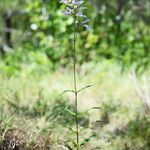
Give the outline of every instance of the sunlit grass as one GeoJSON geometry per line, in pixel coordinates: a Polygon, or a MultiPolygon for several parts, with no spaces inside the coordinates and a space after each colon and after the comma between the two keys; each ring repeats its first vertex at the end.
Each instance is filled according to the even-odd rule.
{"type": "MultiPolygon", "coordinates": [[[[85,147],[101,146],[105,149],[109,149],[117,147],[124,147],[126,144],[132,148],[132,141],[130,141],[133,135],[137,133],[137,137],[134,137],[134,142],[138,144],[137,147],[142,146],[142,142],[146,135],[139,136],[138,129],[141,125],[141,128],[148,124],[148,117],[144,112],[144,108],[140,99],[137,95],[131,81],[130,76],[129,78],[130,70],[121,74],[121,67],[117,64],[106,61],[95,65],[94,63],[85,64],[81,67],[78,67],[78,72],[80,72],[77,77],[78,86],[82,88],[85,84],[92,83],[94,84],[90,89],[87,89],[79,94],[79,111],[83,111],[89,108],[97,106],[101,107],[103,110],[94,110],[90,111],[88,116],[90,121],[89,130],[84,133],[85,137],[88,133],[90,137],[92,131],[98,135],[89,139],[91,141],[84,146],[85,147]],[[96,120],[107,119],[109,122],[102,127],[96,120]],[[138,123],[140,126],[136,127],[134,121],[136,122],[138,116],[143,121],[138,123]],[[102,136],[106,136],[109,140],[108,141],[102,136]],[[122,133],[124,136],[124,140],[122,140],[122,133]],[[80,74],[84,75],[84,79],[80,74]],[[139,138],[142,139],[139,143],[139,138]]],[[[71,116],[62,110],[65,105],[73,110],[74,96],[69,93],[60,97],[60,95],[66,88],[71,89],[72,87],[72,74],[69,68],[60,68],[53,72],[49,72],[40,76],[38,69],[34,71],[34,76],[26,72],[30,66],[28,66],[23,70],[17,76],[7,77],[7,73],[5,76],[0,74],[1,88],[8,93],[10,101],[14,103],[18,108],[19,113],[12,108],[6,100],[0,102],[1,112],[1,120],[5,121],[9,119],[15,111],[16,114],[10,119],[10,127],[15,127],[28,133],[28,143],[32,143],[34,141],[40,142],[46,138],[51,138],[47,140],[53,145],[53,149],[59,149],[62,145],[61,140],[67,136],[72,137],[74,136],[60,125],[54,122],[58,120],[62,122],[66,120],[70,121],[71,116]],[[41,141],[36,140],[40,135],[41,141]],[[49,133],[51,137],[47,137],[49,133]],[[65,101],[69,101],[66,104],[65,101]]],[[[147,125],[143,132],[147,132],[147,137],[149,134],[147,125]]],[[[73,125],[72,122],[69,123],[73,125]]]]}

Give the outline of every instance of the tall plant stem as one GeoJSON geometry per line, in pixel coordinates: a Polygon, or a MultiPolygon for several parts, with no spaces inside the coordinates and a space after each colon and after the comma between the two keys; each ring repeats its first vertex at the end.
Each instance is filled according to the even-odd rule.
{"type": "Polygon", "coordinates": [[[77,56],[76,52],[76,48],[77,34],[76,20],[76,16],[74,16],[74,33],[73,48],[73,69],[74,83],[74,91],[75,105],[75,111],[76,117],[75,115],[76,127],[76,136],[77,150],[79,150],[79,132],[78,117],[78,99],[77,86],[76,71],[76,63],[77,61],[76,56],[77,58],[76,54],[77,56]]]}

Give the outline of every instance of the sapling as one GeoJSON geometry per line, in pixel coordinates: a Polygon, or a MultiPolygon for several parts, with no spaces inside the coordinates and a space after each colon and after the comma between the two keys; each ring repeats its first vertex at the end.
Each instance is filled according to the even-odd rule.
{"type": "Polygon", "coordinates": [[[74,89],[72,90],[66,90],[63,92],[70,92],[74,93],[75,105],[75,112],[71,112],[70,110],[67,111],[73,114],[75,118],[76,132],[75,130],[76,136],[76,149],[79,150],[80,148],[79,126],[79,121],[78,104],[78,93],[87,88],[91,86],[91,85],[86,86],[81,89],[78,89],[77,84],[77,75],[76,71],[77,59],[77,51],[76,47],[77,41],[77,37],[80,29],[84,28],[89,29],[89,26],[86,24],[90,21],[89,20],[86,15],[85,16],[82,12],[82,10],[86,8],[82,6],[84,2],[83,0],[60,0],[60,3],[62,3],[66,6],[65,9],[64,11],[63,9],[63,14],[67,16],[72,16],[74,18],[73,29],[73,79],[74,89]]]}

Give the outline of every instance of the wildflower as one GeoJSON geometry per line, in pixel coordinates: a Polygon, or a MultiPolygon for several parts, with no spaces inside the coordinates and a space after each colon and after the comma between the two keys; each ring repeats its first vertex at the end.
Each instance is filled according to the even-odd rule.
{"type": "Polygon", "coordinates": [[[76,22],[76,26],[77,28],[82,27],[87,28],[85,29],[90,29],[90,28],[87,23],[90,21],[87,17],[87,16],[82,13],[82,10],[87,8],[83,7],[82,8],[82,4],[85,2],[82,0],[60,0],[60,3],[65,4],[63,5],[67,5],[66,6],[65,10],[62,11],[63,14],[67,16],[71,16],[75,18],[76,22]]]}
{"type": "MultiPolygon", "coordinates": [[[[73,115],[75,115],[75,119],[76,129],[75,133],[76,135],[76,144],[75,146],[77,150],[81,149],[80,148],[80,143],[79,132],[79,128],[78,111],[78,93],[82,90],[78,90],[77,85],[76,72],[77,54],[76,44],[77,38],[77,33],[79,29],[79,27],[86,27],[84,28],[88,29],[88,25],[87,24],[89,21],[89,19],[87,19],[86,15],[83,14],[82,11],[86,7],[82,7],[82,5],[84,1],[82,0],[60,0],[60,2],[67,6],[66,7],[64,11],[63,9],[63,14],[68,16],[72,16],[74,19],[74,23],[73,40],[73,46],[72,44],[73,52],[73,77],[74,89],[72,90],[68,90],[74,93],[75,105],[75,112],[73,112],[73,115]]],[[[85,89],[84,87],[83,89],[85,89]]]]}

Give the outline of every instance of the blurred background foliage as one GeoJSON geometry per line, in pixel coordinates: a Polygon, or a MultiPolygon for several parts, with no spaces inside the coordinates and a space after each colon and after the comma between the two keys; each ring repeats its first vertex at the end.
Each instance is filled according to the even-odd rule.
{"type": "MultiPolygon", "coordinates": [[[[49,69],[55,69],[59,66],[65,66],[71,61],[72,55],[71,49],[72,45],[71,39],[73,38],[72,31],[73,18],[67,18],[62,15],[61,10],[63,9],[58,0],[13,0],[15,1],[7,0],[0,0],[0,57],[4,60],[5,66],[8,70],[17,71],[23,67],[22,64],[32,64],[40,66],[44,65],[49,69]]],[[[122,66],[122,68],[128,68],[133,65],[140,71],[146,68],[150,62],[150,18],[150,2],[147,0],[110,0],[112,1],[104,0],[88,0],[84,3],[88,8],[84,11],[91,20],[91,25],[92,29],[88,32],[84,30],[80,31],[78,46],[78,61],[80,64],[91,61],[98,62],[104,59],[113,60],[119,62],[122,66]]],[[[0,67],[3,71],[2,65],[0,67]]]]}
{"type": "MultiPolygon", "coordinates": [[[[75,138],[69,131],[64,129],[67,124],[71,127],[74,127],[74,118],[68,110],[74,111],[74,97],[70,94],[59,96],[64,90],[72,88],[72,60],[73,18],[63,16],[61,10],[65,9],[57,0],[0,0],[0,149],[9,144],[14,136],[18,135],[16,141],[18,144],[18,138],[26,145],[29,150],[47,149],[48,148],[56,150],[65,149],[61,142],[63,138],[67,143],[69,138],[75,138]],[[24,132],[24,138],[18,134],[18,128],[20,133],[24,132]],[[56,124],[60,121],[61,125],[56,124]]],[[[79,120],[80,128],[90,127],[83,132],[83,137],[81,137],[83,150],[101,149],[120,150],[134,149],[139,150],[149,150],[150,144],[150,71],[148,68],[150,65],[150,0],[85,0],[85,13],[90,19],[91,30],[87,31],[84,29],[78,33],[77,51],[78,55],[77,75],[78,87],[81,88],[87,85],[95,85],[86,92],[81,93],[79,103],[79,110],[81,114],[79,120]],[[96,106],[101,107],[101,111],[90,111],[89,113],[83,114],[85,110],[96,106]],[[136,76],[137,71],[141,73],[140,76],[136,76]]]]}

